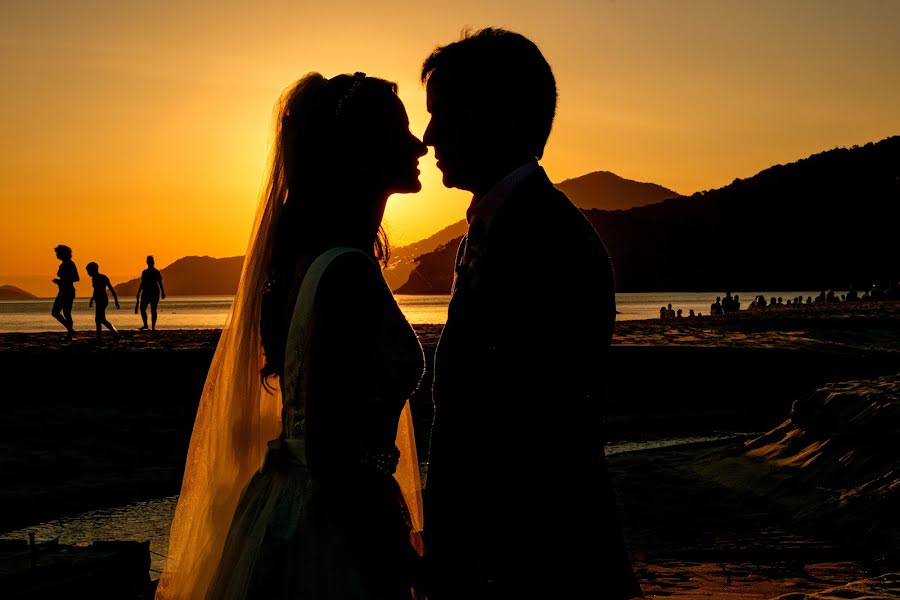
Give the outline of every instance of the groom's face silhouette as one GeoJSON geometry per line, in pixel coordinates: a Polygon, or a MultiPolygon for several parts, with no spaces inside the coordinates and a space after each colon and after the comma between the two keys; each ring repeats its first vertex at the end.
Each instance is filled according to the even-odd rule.
{"type": "Polygon", "coordinates": [[[498,130],[502,123],[490,108],[490,104],[462,81],[450,74],[436,73],[427,81],[427,106],[431,119],[423,137],[424,144],[434,147],[438,168],[442,171],[444,185],[470,191],[477,194],[484,193],[494,183],[495,173],[506,160],[501,136],[498,130]]]}

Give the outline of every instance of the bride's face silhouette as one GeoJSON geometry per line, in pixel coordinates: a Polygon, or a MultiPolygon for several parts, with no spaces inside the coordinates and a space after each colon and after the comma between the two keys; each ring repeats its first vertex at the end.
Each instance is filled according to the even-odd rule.
{"type": "MultiPolygon", "coordinates": [[[[346,210],[360,202],[379,212],[383,212],[385,199],[393,193],[414,193],[420,190],[418,159],[427,153],[426,145],[410,132],[407,114],[393,83],[359,73],[352,75],[340,75],[328,80],[314,73],[302,79],[288,92],[283,109],[279,143],[288,186],[303,190],[306,198],[341,197],[340,207],[326,205],[306,207],[310,211],[323,213],[318,216],[307,214],[307,218],[315,221],[334,209],[339,220],[348,217],[346,210]]],[[[294,202],[297,206],[303,202],[298,195],[294,202]]]]}
{"type": "Polygon", "coordinates": [[[427,147],[410,131],[408,116],[402,103],[396,95],[391,94],[378,114],[373,116],[379,125],[363,158],[366,164],[366,169],[381,188],[389,194],[396,193],[414,193],[422,190],[419,178],[418,159],[427,153],[427,147]]]}

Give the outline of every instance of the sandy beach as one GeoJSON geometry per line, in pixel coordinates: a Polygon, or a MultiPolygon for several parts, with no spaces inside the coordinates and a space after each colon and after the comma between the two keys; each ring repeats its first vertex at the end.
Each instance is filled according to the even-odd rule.
{"type": "MultiPolygon", "coordinates": [[[[0,448],[4,485],[0,491],[0,531],[8,531],[69,514],[177,493],[197,400],[220,332],[213,330],[125,332],[121,341],[97,345],[86,331],[67,344],[61,334],[0,334],[1,411],[0,448]]],[[[846,493],[839,486],[828,489],[815,478],[790,475],[773,455],[755,454],[743,439],[611,456],[625,532],[647,597],[748,599],[767,598],[857,597],[863,583],[825,596],[823,591],[865,579],[873,597],[894,597],[896,580],[871,578],[898,570],[897,539],[858,534],[878,527],[843,515],[838,527],[829,511],[797,511],[797,506],[826,506],[831,495],[846,493]]],[[[607,400],[606,437],[612,441],[707,434],[719,431],[759,434],[784,426],[794,402],[833,382],[872,379],[900,372],[900,303],[872,305],[815,306],[715,318],[619,322],[610,358],[612,375],[607,400]]],[[[413,400],[414,415],[424,432],[430,420],[429,373],[413,400]]],[[[415,326],[430,360],[441,326],[415,326]]],[[[428,439],[418,437],[424,451],[428,439]]]]}

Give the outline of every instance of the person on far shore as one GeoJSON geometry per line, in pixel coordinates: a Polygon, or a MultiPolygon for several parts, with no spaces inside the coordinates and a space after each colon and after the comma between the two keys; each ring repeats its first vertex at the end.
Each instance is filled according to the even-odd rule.
{"type": "Polygon", "coordinates": [[[735,294],[733,298],[733,311],[736,312],[740,310],[741,306],[739,295],[735,294]]]}
{"type": "Polygon", "coordinates": [[[721,297],[717,296],[715,302],[711,305],[710,310],[710,314],[714,316],[725,314],[721,302],[721,297]]]}
{"type": "Polygon", "coordinates": [[[689,310],[688,318],[693,318],[697,315],[695,315],[695,311],[692,309],[689,310]]]}
{"type": "Polygon", "coordinates": [[[722,306],[724,313],[729,313],[737,310],[734,303],[734,299],[730,291],[726,291],[725,297],[722,301],[722,306]]]}
{"type": "Polygon", "coordinates": [[[672,306],[671,302],[667,308],[666,315],[667,319],[675,319],[676,317],[676,313],[672,306]]]}
{"type": "Polygon", "coordinates": [[[683,310],[682,309],[678,309],[676,314],[676,318],[679,319],[681,319],[683,310]]]}
{"type": "Polygon", "coordinates": [[[97,340],[99,343],[102,339],[102,326],[107,327],[117,340],[120,338],[120,334],[115,328],[106,318],[106,309],[109,303],[108,297],[106,293],[106,287],[111,291],[114,299],[116,309],[120,308],[116,292],[107,276],[100,273],[97,262],[91,262],[87,264],[86,269],[92,280],[93,293],[89,305],[92,306],[96,303],[95,321],[96,325],[97,340]]]}
{"type": "Polygon", "coordinates": [[[72,309],[75,297],[75,290],[74,283],[80,280],[77,268],[72,259],[72,249],[65,245],[59,245],[54,248],[56,256],[61,262],[56,278],[51,281],[58,286],[58,293],[54,301],[51,313],[67,330],[66,340],[71,340],[74,334],[72,314],[72,309]]]}
{"type": "Polygon", "coordinates": [[[157,309],[160,299],[165,299],[166,295],[163,286],[161,272],[155,268],[155,258],[151,255],[146,258],[148,268],[143,271],[141,277],[141,282],[137,291],[136,298],[136,313],[138,304],[143,324],[140,330],[148,330],[147,306],[151,308],[151,317],[152,329],[155,330],[157,321],[157,309]]]}
{"type": "Polygon", "coordinates": [[[660,320],[666,320],[668,315],[667,310],[665,306],[660,307],[660,320]]]}

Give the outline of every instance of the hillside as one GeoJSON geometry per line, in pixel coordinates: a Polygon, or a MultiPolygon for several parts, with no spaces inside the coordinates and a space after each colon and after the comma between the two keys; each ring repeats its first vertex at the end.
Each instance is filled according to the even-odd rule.
{"type": "Polygon", "coordinates": [[[0,288],[0,300],[22,300],[35,299],[36,296],[20,288],[10,285],[2,285],[0,288]]]}
{"type": "MultiPolygon", "coordinates": [[[[677,193],[655,184],[631,181],[608,172],[598,172],[561,182],[558,186],[568,194],[580,208],[606,207],[612,209],[634,206],[641,206],[666,198],[676,197],[677,193]]],[[[234,294],[240,274],[243,257],[216,259],[208,257],[185,257],[176,261],[161,271],[167,294],[176,295],[209,295],[234,294]]],[[[407,282],[420,257],[442,249],[454,252],[459,240],[467,228],[466,220],[460,220],[421,241],[392,249],[390,261],[383,274],[391,289],[396,290],[407,282]]],[[[116,286],[117,294],[134,295],[140,282],[138,278],[116,286]]],[[[419,291],[411,293],[446,293],[442,289],[449,289],[450,282],[438,281],[433,286],[424,281],[422,290],[434,289],[439,291],[419,291]]]]}
{"type": "Polygon", "coordinates": [[[623,210],[653,204],[670,198],[679,197],[678,193],[657,184],[629,180],[607,171],[599,171],[554,184],[557,188],[564,192],[576,206],[582,209],[623,210]]]}
{"type": "Polygon", "coordinates": [[[746,180],[739,179],[722,188],[623,212],[590,211],[586,214],[606,243],[614,260],[618,288],[624,291],[758,289],[845,289],[851,284],[861,288],[877,283],[883,287],[900,279],[900,246],[897,242],[896,224],[900,211],[900,136],[859,147],[830,150],[787,165],[776,165],[746,180]]]}
{"type": "Polygon", "coordinates": [[[434,250],[452,240],[460,237],[467,231],[467,222],[463,219],[439,231],[428,238],[412,244],[391,249],[390,260],[383,274],[391,290],[398,288],[407,281],[411,272],[415,266],[415,259],[434,250]]]}
{"type": "MultiPolygon", "coordinates": [[[[761,289],[845,289],[851,284],[860,288],[900,281],[900,246],[897,242],[896,225],[900,211],[900,136],[859,147],[830,150],[787,165],[776,165],[748,179],[738,179],[725,187],[627,210],[588,210],[584,211],[607,245],[615,266],[618,291],[761,289]]],[[[419,259],[408,282],[395,291],[399,293],[449,293],[456,240],[419,259]]]]}
{"type": "MultiPolygon", "coordinates": [[[[166,295],[230,295],[236,292],[243,263],[243,256],[220,258],[189,256],[177,260],[161,270],[166,295]]],[[[117,293],[124,296],[135,295],[141,280],[137,278],[115,286],[117,293]]]]}
{"type": "MultiPolygon", "coordinates": [[[[461,220],[427,239],[409,246],[402,247],[393,252],[391,262],[385,272],[385,277],[391,289],[399,293],[428,294],[447,294],[452,281],[452,273],[445,272],[443,266],[446,262],[444,256],[449,255],[451,264],[460,240],[467,230],[466,220],[461,220]],[[416,282],[407,284],[420,257],[425,261],[415,274],[416,282]],[[433,252],[438,255],[425,258],[427,254],[433,252]],[[433,263],[433,268],[426,266],[433,263]]],[[[657,184],[632,181],[607,171],[599,171],[561,182],[554,185],[569,196],[575,205],[583,209],[603,208],[610,210],[616,210],[648,205],[669,198],[680,197],[677,193],[657,184]]]]}

